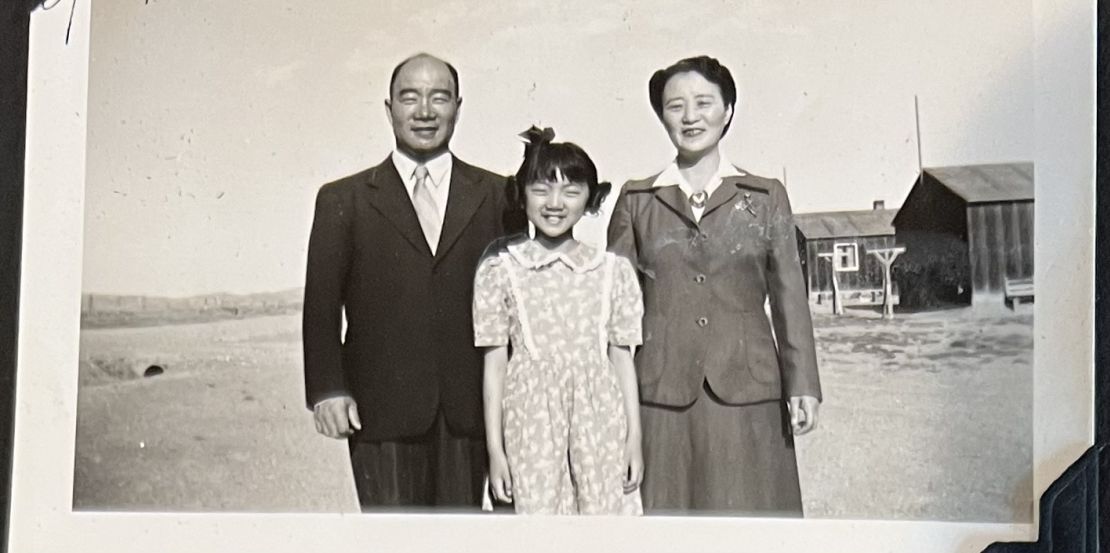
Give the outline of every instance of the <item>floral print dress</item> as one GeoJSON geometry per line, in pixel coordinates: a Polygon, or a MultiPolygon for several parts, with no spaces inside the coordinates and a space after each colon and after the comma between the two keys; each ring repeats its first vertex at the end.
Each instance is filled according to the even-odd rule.
{"type": "Polygon", "coordinates": [[[626,495],[622,487],[625,476],[624,455],[627,425],[623,396],[607,353],[608,345],[635,346],[641,343],[642,298],[636,274],[629,260],[581,243],[566,253],[551,252],[525,236],[495,242],[483,258],[476,273],[473,313],[476,347],[512,345],[504,383],[502,416],[505,448],[512,482],[513,502],[517,513],[570,514],[643,514],[639,491],[626,495]]]}

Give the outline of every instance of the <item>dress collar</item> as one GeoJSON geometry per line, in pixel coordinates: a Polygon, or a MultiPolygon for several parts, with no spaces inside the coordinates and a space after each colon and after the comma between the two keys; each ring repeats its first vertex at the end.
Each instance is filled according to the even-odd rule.
{"type": "Polygon", "coordinates": [[[507,246],[508,252],[523,266],[530,269],[538,269],[556,262],[560,261],[576,272],[585,272],[597,267],[601,264],[605,252],[580,241],[576,246],[567,252],[554,252],[547,250],[530,238],[512,243],[507,246]]]}

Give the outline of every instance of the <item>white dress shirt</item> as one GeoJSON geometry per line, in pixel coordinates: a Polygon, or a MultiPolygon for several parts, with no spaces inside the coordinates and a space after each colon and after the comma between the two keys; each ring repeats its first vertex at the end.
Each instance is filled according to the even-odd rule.
{"type": "MultiPolygon", "coordinates": [[[[660,187],[678,185],[688,198],[693,195],[694,191],[692,187],[679,170],[676,159],[669,164],[659,175],[653,183],[653,187],[660,187]]],[[[704,190],[707,200],[721,184],[726,177],[741,176],[746,176],[729,162],[722,152],[719,157],[719,164],[717,170],[707,183],[704,190]]],[[[699,222],[705,207],[698,208],[691,205],[695,220],[699,222]]]]}
{"type": "MultiPolygon", "coordinates": [[[[430,184],[428,188],[435,202],[439,218],[440,228],[442,228],[447,206],[452,168],[452,157],[450,152],[445,152],[427,161],[424,165],[428,168],[430,184]]],[[[399,151],[393,150],[391,158],[404,184],[411,202],[414,195],[416,180],[414,174],[419,163],[399,151]]],[[[437,244],[429,244],[433,255],[436,253],[437,244]]]]}

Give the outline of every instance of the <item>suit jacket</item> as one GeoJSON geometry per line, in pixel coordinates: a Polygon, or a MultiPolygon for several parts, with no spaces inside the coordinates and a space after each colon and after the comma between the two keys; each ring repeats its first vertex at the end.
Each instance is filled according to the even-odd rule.
{"type": "Polygon", "coordinates": [[[745,175],[726,178],[707,201],[700,223],[696,222],[684,193],[675,185],[653,188],[654,178],[628,182],[620,192],[608,230],[609,249],[630,258],[638,269],[644,295],[644,343],[635,356],[642,401],[671,406],[692,405],[706,380],[715,394],[726,402],[741,404],[801,395],[821,397],[810,310],[801,272],[792,214],[786,191],[777,180],[745,175]],[[769,297],[774,329],[773,333],[764,306],[769,297]]]}
{"type": "Polygon", "coordinates": [[[488,244],[509,231],[517,232],[524,219],[506,203],[506,179],[453,158],[448,203],[437,253],[433,256],[419,224],[416,212],[392,161],[388,158],[378,166],[324,185],[318,192],[308,250],[303,319],[304,375],[308,408],[324,398],[346,394],[356,399],[363,428],[352,437],[357,440],[389,440],[426,433],[441,408],[452,431],[475,437],[483,435],[482,386],[482,357],[474,346],[471,310],[473,279],[480,256],[488,244]],[[345,339],[340,340],[342,312],[348,318],[345,339]]]}

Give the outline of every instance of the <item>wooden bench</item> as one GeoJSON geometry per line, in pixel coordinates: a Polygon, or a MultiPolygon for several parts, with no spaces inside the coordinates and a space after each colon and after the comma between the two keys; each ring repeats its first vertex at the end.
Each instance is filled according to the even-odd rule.
{"type": "Polygon", "coordinates": [[[1005,300],[1010,302],[1013,308],[1017,308],[1025,299],[1032,300],[1034,296],[1034,284],[1032,278],[1024,278],[1014,279],[1006,278],[1004,282],[1004,288],[1005,300]]]}

